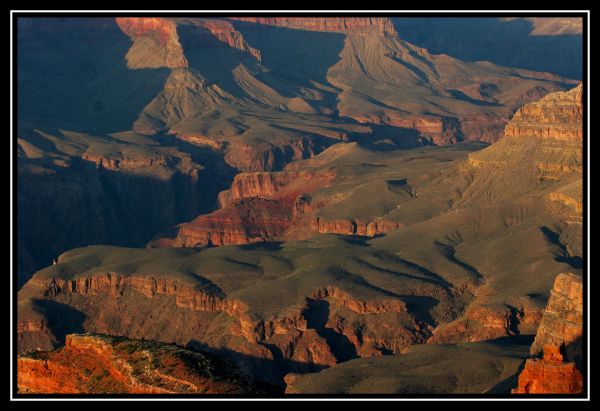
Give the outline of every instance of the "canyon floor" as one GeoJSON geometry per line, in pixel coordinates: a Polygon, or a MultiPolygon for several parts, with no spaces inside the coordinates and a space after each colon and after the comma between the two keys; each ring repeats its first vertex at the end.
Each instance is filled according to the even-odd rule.
{"type": "MultiPolygon", "coordinates": [[[[532,71],[529,66],[553,67],[549,60],[534,62],[518,48],[555,44],[525,39],[515,42],[515,60],[499,54],[497,61],[462,61],[445,53],[434,54],[399,37],[399,31],[427,44],[432,39],[417,30],[415,19],[357,18],[150,18],[24,19],[19,23],[19,112],[17,150],[18,255],[16,279],[20,393],[197,393],[267,395],[298,394],[506,394],[519,387],[519,393],[580,392],[583,254],[583,84],[556,74],[577,72],[562,60],[549,72],[532,71]],[[508,60],[526,68],[509,68],[497,64],[508,60]],[[545,377],[544,367],[558,370],[545,377]]],[[[572,35],[582,28],[570,19],[549,24],[534,19],[526,24],[546,36],[572,35]]]]}

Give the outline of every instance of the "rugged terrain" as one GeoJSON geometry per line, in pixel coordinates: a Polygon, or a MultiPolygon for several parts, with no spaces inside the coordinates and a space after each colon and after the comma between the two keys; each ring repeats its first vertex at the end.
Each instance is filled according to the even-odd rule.
{"type": "Polygon", "coordinates": [[[18,357],[18,389],[21,394],[112,394],[119,393],[142,394],[166,394],[170,393],[189,394],[252,394],[263,393],[260,389],[252,386],[237,374],[235,369],[227,362],[211,356],[173,346],[151,342],[127,339],[127,338],[85,334],[69,334],[66,339],[64,347],[53,351],[29,353],[18,357]]]}
{"type": "MultiPolygon", "coordinates": [[[[152,18],[20,18],[18,22],[18,125],[19,283],[23,283],[37,270],[51,263],[63,251],[88,244],[143,245],[160,231],[214,209],[217,193],[227,187],[237,172],[280,171],[290,162],[310,158],[340,141],[368,143],[386,149],[449,144],[466,140],[496,141],[514,109],[549,92],[570,87],[574,81],[551,74],[502,67],[486,62],[464,63],[449,56],[432,54],[401,39],[390,20],[383,18],[152,18]],[[104,199],[117,196],[119,204],[104,199]]],[[[249,205],[240,205],[231,218],[246,219],[249,205]]],[[[263,232],[237,233],[237,237],[259,238],[263,232]]],[[[271,230],[277,235],[287,228],[287,220],[271,230]]],[[[289,219],[289,210],[275,209],[283,221],[289,219]]],[[[213,241],[239,242],[233,238],[213,241]]]]}
{"type": "MultiPolygon", "coordinates": [[[[228,360],[246,378],[292,392],[509,392],[537,331],[534,348],[555,335],[550,315],[544,313],[557,273],[581,274],[583,253],[583,86],[554,74],[498,66],[489,62],[465,62],[415,46],[398,36],[398,24],[384,18],[158,18],[25,19],[19,24],[18,233],[19,245],[18,352],[57,350],[38,355],[53,364],[70,358],[74,333],[98,333],[172,344],[228,360]],[[474,355],[478,366],[462,367],[474,355]]],[[[84,389],[67,379],[67,390],[84,389]]]]}
{"type": "MultiPolygon", "coordinates": [[[[222,210],[191,222],[184,237],[181,227],[174,243],[161,238],[149,250],[95,246],[66,252],[55,264],[37,273],[19,292],[20,350],[47,349],[61,343],[66,333],[84,330],[158,340],[216,352],[229,357],[247,375],[281,387],[285,374],[316,371],[354,358],[398,354],[411,345],[427,343],[444,350],[442,343],[461,343],[533,335],[539,325],[552,280],[558,271],[581,269],[581,213],[568,202],[557,201],[553,193],[581,179],[580,134],[566,135],[581,122],[580,87],[524,106],[506,128],[506,137],[482,151],[468,144],[379,153],[355,143],[341,143],[308,160],[291,165],[282,172],[237,175],[231,188],[219,195],[222,210]],[[262,243],[212,247],[226,243],[197,241],[203,237],[193,231],[204,218],[201,234],[233,239],[235,232],[225,232],[217,217],[244,204],[271,203],[291,213],[303,204],[322,204],[316,215],[327,217],[327,198],[331,198],[330,208],[344,210],[336,216],[349,218],[328,226],[304,224],[289,230],[276,242],[277,235],[258,238],[262,243]],[[357,222],[371,219],[390,228],[383,237],[368,223],[360,233],[357,222]],[[559,157],[546,146],[564,144],[559,157]],[[502,188],[507,178],[519,176],[518,183],[502,188]],[[356,207],[341,206],[346,199],[356,207]],[[185,238],[194,238],[194,244],[185,244],[185,238]],[[377,156],[378,162],[372,164],[369,155],[377,156]],[[514,272],[531,273],[515,278],[514,272]],[[538,128],[551,131],[536,135],[538,128]]],[[[222,219],[242,233],[267,232],[272,223],[254,217],[266,208],[249,208],[252,220],[222,219]]],[[[575,202],[582,194],[572,191],[575,202]]],[[[502,376],[490,374],[490,382],[502,376]]]]}

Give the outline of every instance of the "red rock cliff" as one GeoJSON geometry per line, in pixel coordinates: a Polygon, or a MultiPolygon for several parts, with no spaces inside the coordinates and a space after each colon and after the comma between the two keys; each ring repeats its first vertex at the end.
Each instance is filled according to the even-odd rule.
{"type": "Polygon", "coordinates": [[[272,26],[314,31],[337,32],[370,33],[380,33],[388,35],[395,35],[397,34],[391,21],[387,18],[367,17],[235,17],[231,20],[235,20],[272,26]]]}
{"type": "Polygon", "coordinates": [[[560,348],[554,345],[546,345],[544,348],[544,355],[542,359],[531,359],[527,360],[525,367],[519,377],[518,383],[518,387],[510,391],[514,394],[572,394],[581,393],[583,389],[582,375],[576,366],[574,362],[565,363],[560,348]]]}

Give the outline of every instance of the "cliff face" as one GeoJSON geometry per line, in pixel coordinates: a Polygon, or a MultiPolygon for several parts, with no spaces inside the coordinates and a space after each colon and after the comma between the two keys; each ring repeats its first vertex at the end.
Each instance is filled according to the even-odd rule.
{"type": "Polygon", "coordinates": [[[255,197],[259,197],[265,199],[280,200],[283,204],[290,205],[295,202],[298,196],[327,186],[332,182],[336,175],[335,171],[322,170],[317,171],[294,171],[272,172],[241,173],[236,175],[230,189],[219,193],[219,202],[221,207],[225,207],[240,199],[255,197]]]}
{"type": "Polygon", "coordinates": [[[315,156],[329,144],[333,143],[333,140],[325,144],[318,139],[314,139],[301,137],[279,144],[247,144],[243,142],[235,141],[227,145],[225,156],[227,163],[239,170],[243,172],[272,171],[281,170],[286,164],[315,156]]]}
{"type": "Polygon", "coordinates": [[[549,201],[564,200],[576,210],[582,196],[577,181],[581,181],[583,155],[582,138],[583,133],[582,112],[582,85],[565,92],[552,93],[536,102],[528,104],[519,109],[505,127],[504,138],[487,148],[469,156],[469,167],[474,176],[474,181],[466,191],[461,202],[506,201],[530,193],[537,195],[547,188],[552,187],[547,194],[549,201]]]}
{"type": "Polygon", "coordinates": [[[261,60],[261,54],[260,50],[250,46],[246,41],[241,33],[235,29],[233,25],[229,22],[224,20],[208,19],[200,19],[192,23],[205,29],[210,33],[210,36],[197,35],[187,41],[186,44],[191,47],[207,47],[219,45],[214,39],[221,43],[221,46],[226,46],[246,52],[259,61],[261,60]]]}
{"type": "Polygon", "coordinates": [[[431,344],[437,344],[471,342],[490,340],[506,336],[523,335],[533,334],[540,323],[542,311],[539,307],[525,306],[516,307],[504,304],[505,305],[484,305],[471,308],[466,314],[464,318],[445,327],[438,328],[427,342],[431,344]]]}
{"type": "MultiPolygon", "coordinates": [[[[245,244],[277,240],[296,223],[300,223],[300,218],[307,208],[298,206],[298,200],[311,191],[328,186],[335,177],[335,172],[326,169],[321,171],[293,171],[241,173],[234,178],[231,188],[220,193],[218,198],[221,208],[213,213],[202,215],[190,222],[182,224],[172,230],[176,235],[159,235],[147,245],[150,247],[191,247],[205,245],[245,244]]],[[[376,230],[373,225],[370,230],[376,230]]],[[[313,227],[318,231],[319,227],[313,227]]]]}
{"type": "Polygon", "coordinates": [[[207,215],[202,215],[190,222],[178,225],[176,238],[171,242],[160,239],[151,241],[148,246],[159,246],[168,244],[174,247],[193,247],[203,245],[247,244],[257,242],[271,241],[280,237],[291,226],[291,213],[289,208],[276,201],[265,200],[261,198],[254,197],[249,199],[239,200],[222,209],[207,215]]]}
{"type": "Polygon", "coordinates": [[[126,144],[116,138],[110,140],[74,134],[68,136],[75,148],[59,152],[48,152],[44,154],[56,161],[38,161],[41,148],[52,147],[58,137],[40,132],[33,132],[18,140],[20,149],[18,190],[20,243],[20,263],[30,260],[30,267],[24,270],[19,281],[24,282],[35,271],[50,264],[60,254],[70,248],[96,243],[112,243],[142,247],[159,231],[185,220],[191,219],[213,204],[227,174],[218,160],[202,165],[195,162],[191,155],[173,148],[141,144],[126,144]],[[51,234],[52,239],[46,239],[44,233],[51,234]]]}
{"type": "Polygon", "coordinates": [[[583,359],[582,352],[582,337],[583,325],[582,321],[583,301],[582,279],[570,273],[561,273],[556,278],[545,310],[533,344],[531,348],[531,356],[538,356],[543,352],[543,358],[535,358],[527,360],[525,367],[519,377],[518,386],[512,392],[516,394],[528,393],[533,394],[565,393],[570,394],[582,392],[582,375],[577,367],[581,368],[583,359]]]}
{"type": "Polygon", "coordinates": [[[129,67],[134,69],[164,67],[173,68],[181,68],[188,67],[188,62],[185,56],[178,37],[176,24],[172,20],[161,18],[116,18],[117,23],[123,32],[129,36],[134,42],[126,57],[129,67]]]}
{"type": "Polygon", "coordinates": [[[17,382],[19,393],[26,394],[78,394],[109,393],[156,394],[183,393],[194,394],[236,394],[261,392],[238,376],[231,365],[219,359],[177,347],[156,343],[90,334],[71,334],[66,337],[65,346],[58,350],[25,355],[18,358],[17,382]]]}
{"type": "Polygon", "coordinates": [[[531,348],[531,355],[538,355],[546,345],[565,346],[565,360],[570,361],[581,361],[581,340],[583,325],[583,287],[581,278],[569,273],[563,273],[558,275],[554,283],[543,318],[537,331],[535,340],[531,348]]]}
{"type": "Polygon", "coordinates": [[[270,26],[284,27],[288,28],[313,31],[334,32],[347,32],[358,33],[362,32],[370,34],[375,33],[379,33],[389,35],[397,35],[392,22],[386,18],[360,17],[347,18],[315,17],[233,17],[232,20],[247,22],[270,26]]]}
{"type": "MultiPolygon", "coordinates": [[[[285,309],[283,313],[275,316],[253,314],[246,302],[225,295],[215,286],[196,287],[167,276],[132,276],[109,273],[104,275],[90,275],[71,280],[56,278],[48,280],[31,279],[24,292],[40,301],[50,301],[64,307],[70,307],[86,319],[83,325],[85,330],[175,343],[221,353],[231,359],[248,376],[274,384],[279,384],[284,373],[315,371],[355,357],[377,356],[387,352],[398,352],[408,345],[424,342],[430,331],[430,326],[415,319],[402,300],[392,298],[375,300],[357,298],[334,286],[317,288],[307,294],[303,304],[285,309]],[[101,310],[94,308],[97,304],[104,306],[101,310]],[[191,328],[183,324],[194,324],[191,328]]],[[[39,318],[21,311],[19,322],[19,352],[25,352],[40,347],[45,348],[57,345],[60,337],[52,334],[52,327],[46,332],[42,332],[49,326],[64,321],[53,317],[56,313],[51,311],[41,321],[46,325],[38,327],[39,318]]]]}
{"type": "Polygon", "coordinates": [[[123,32],[134,40],[134,45],[128,54],[129,62],[132,68],[138,68],[149,67],[140,61],[136,61],[134,57],[136,53],[143,53],[142,48],[154,47],[156,52],[161,53],[165,67],[174,68],[190,67],[185,56],[178,33],[178,26],[185,30],[186,26],[191,26],[202,29],[195,32],[186,42],[186,47],[231,47],[248,53],[258,60],[261,58],[260,51],[248,45],[241,33],[235,30],[231,23],[224,20],[208,19],[198,19],[191,21],[183,19],[157,18],[146,17],[142,18],[116,18],[116,22],[123,32]]]}
{"type": "Polygon", "coordinates": [[[577,394],[582,392],[583,388],[582,376],[574,362],[569,362],[565,363],[563,356],[558,346],[552,345],[546,345],[543,350],[544,354],[542,359],[528,359],[523,370],[520,374],[517,387],[511,391],[514,394],[577,394]]]}
{"type": "Polygon", "coordinates": [[[550,94],[536,102],[527,104],[517,111],[505,129],[505,135],[509,137],[534,137],[544,139],[548,138],[556,140],[575,141],[582,141],[583,130],[582,115],[583,111],[582,92],[582,84],[566,92],[550,94]]]}

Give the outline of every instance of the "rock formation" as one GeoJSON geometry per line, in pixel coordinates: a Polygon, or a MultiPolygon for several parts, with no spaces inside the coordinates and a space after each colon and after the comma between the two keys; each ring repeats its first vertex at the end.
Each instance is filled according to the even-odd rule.
{"type": "Polygon", "coordinates": [[[472,342],[490,340],[507,336],[526,335],[534,333],[542,317],[542,308],[529,306],[525,307],[515,307],[506,305],[489,305],[477,306],[470,308],[462,319],[447,326],[438,328],[427,342],[430,344],[472,342]]]}
{"type": "Polygon", "coordinates": [[[582,377],[581,373],[577,368],[574,362],[565,362],[559,346],[554,345],[544,345],[543,358],[539,359],[528,359],[523,370],[519,376],[518,387],[510,391],[514,394],[577,394],[582,392],[582,377]]]}
{"type": "Polygon", "coordinates": [[[135,69],[159,67],[178,68],[188,67],[188,63],[178,38],[176,24],[169,19],[161,18],[141,18],[130,17],[126,18],[115,18],[121,30],[133,39],[134,43],[126,56],[129,67],[135,69]],[[146,58],[152,53],[152,58],[146,58]]]}
{"type": "Polygon", "coordinates": [[[58,350],[26,354],[18,357],[17,385],[18,393],[25,394],[167,394],[173,393],[188,394],[241,394],[262,392],[238,376],[233,366],[226,361],[209,355],[159,343],[90,334],[71,334],[66,337],[65,345],[58,350]]]}
{"type": "Polygon", "coordinates": [[[513,394],[573,394],[582,392],[582,375],[578,368],[582,368],[583,360],[582,344],[583,320],[583,291],[581,278],[570,273],[561,273],[556,278],[544,313],[533,344],[531,348],[531,355],[537,358],[543,351],[543,358],[528,359],[518,381],[518,387],[512,390],[513,394]]]}
{"type": "Polygon", "coordinates": [[[583,129],[582,121],[583,117],[582,84],[564,93],[552,93],[537,101],[525,105],[516,112],[505,129],[504,134],[509,137],[531,137],[570,141],[582,141],[583,129]]]}
{"type": "MultiPolygon", "coordinates": [[[[582,150],[583,125],[582,120],[582,86],[580,85],[566,92],[552,93],[536,102],[525,105],[517,111],[505,128],[505,136],[497,143],[469,156],[469,165],[476,176],[475,181],[467,191],[462,202],[477,201],[498,201],[530,193],[540,193],[550,185],[560,192],[566,191],[564,187],[572,187],[568,191],[576,205],[581,197],[581,192],[577,193],[577,181],[581,181],[583,155],[582,150]],[[482,193],[487,199],[481,198],[482,193]],[[514,180],[509,184],[510,179],[514,180]]],[[[557,194],[548,193],[550,200],[557,199],[557,194]]]]}
{"type": "Polygon", "coordinates": [[[258,24],[272,26],[303,30],[330,32],[349,32],[358,33],[363,32],[369,34],[375,32],[393,36],[396,32],[392,23],[389,19],[385,18],[369,17],[338,17],[334,18],[326,17],[234,17],[230,20],[234,20],[258,24]]]}
{"type": "Polygon", "coordinates": [[[547,306],[536,334],[535,340],[531,348],[531,354],[535,356],[541,352],[546,345],[559,346],[565,346],[564,355],[566,360],[581,363],[582,358],[581,343],[583,324],[583,286],[581,277],[568,273],[562,273],[557,276],[550,294],[547,306]]]}

